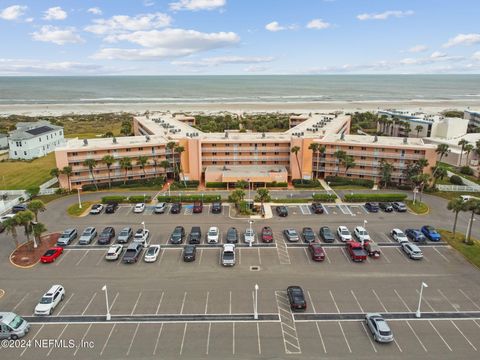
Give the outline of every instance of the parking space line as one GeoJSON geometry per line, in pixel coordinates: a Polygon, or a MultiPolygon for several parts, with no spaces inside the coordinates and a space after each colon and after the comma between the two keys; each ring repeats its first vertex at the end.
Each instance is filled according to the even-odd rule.
{"type": "Polygon", "coordinates": [[[428,321],[428,322],[438,335],[442,340],[447,347],[450,351],[453,351],[451,347],[449,345],[445,340],[438,330],[434,327],[433,323],[429,320],[428,321]]]}
{"type": "Polygon", "coordinates": [[[84,315],[95,298],[97,294],[97,292],[95,292],[87,305],[82,313],[82,315],[84,315]]]}
{"type": "Polygon", "coordinates": [[[140,322],[139,324],[138,322],[136,327],[130,343],[130,344],[126,353],[126,356],[129,356],[131,349],[137,334],[140,324],[140,322]]]}
{"type": "Polygon", "coordinates": [[[328,263],[331,264],[331,262],[330,258],[329,258],[326,250],[324,248],[325,257],[328,263]]]}
{"type": "Polygon", "coordinates": [[[140,299],[142,295],[142,292],[140,292],[134,305],[130,315],[133,315],[135,311],[140,299]]]}
{"type": "Polygon", "coordinates": [[[360,322],[363,329],[366,335],[369,340],[370,344],[371,344],[374,351],[376,353],[378,352],[372,340],[371,335],[367,330],[363,321],[360,322]]]}
{"type": "Polygon", "coordinates": [[[239,252],[239,266],[241,263],[241,257],[242,251],[240,250],[242,250],[240,247],[239,252]]]}
{"type": "Polygon", "coordinates": [[[400,254],[402,259],[408,263],[411,261],[406,257],[406,256],[404,252],[402,252],[398,247],[394,249],[400,254]]]}
{"type": "Polygon", "coordinates": [[[232,291],[229,291],[229,314],[232,314],[232,291]]]}
{"type": "Polygon", "coordinates": [[[391,263],[390,259],[386,256],[385,252],[383,252],[382,251],[381,256],[385,258],[386,262],[389,264],[391,263]]]}
{"type": "MultiPolygon", "coordinates": [[[[427,297],[423,296],[422,301],[433,311],[431,312],[435,312],[435,309],[434,309],[426,298],[427,297]]],[[[418,289],[416,289],[417,294],[419,295],[420,293],[418,289]]]]}
{"type": "Polygon", "coordinates": [[[307,294],[309,298],[312,309],[315,314],[316,312],[316,311],[311,295],[309,291],[310,290],[307,290],[307,294]]]}
{"type": "Polygon", "coordinates": [[[473,320],[474,322],[477,326],[478,327],[480,328],[480,324],[478,324],[477,320],[473,320]]]}
{"type": "MultiPolygon", "coordinates": [[[[160,265],[163,259],[164,254],[166,253],[166,249],[162,249],[164,250],[161,250],[160,258],[158,260],[158,264],[160,265]]],[[[168,240],[167,238],[167,242],[168,244],[168,240]]]]}
{"type": "Polygon", "coordinates": [[[232,354],[235,355],[235,322],[233,322],[232,327],[232,354]]]}
{"type": "Polygon", "coordinates": [[[68,252],[64,252],[60,258],[60,260],[56,261],[55,261],[54,265],[57,266],[63,261],[69,252],[67,251],[68,252]]]}
{"type": "Polygon", "coordinates": [[[207,356],[209,352],[210,332],[211,334],[211,322],[209,322],[209,324],[207,336],[206,353],[207,356]]]}
{"type": "MultiPolygon", "coordinates": [[[[46,324],[42,324],[35,334],[34,335],[31,340],[34,341],[37,336],[38,335],[45,325],[46,324]]],[[[27,346],[25,346],[25,347],[21,353],[20,356],[21,358],[25,352],[29,349],[31,348],[27,346]]]]}
{"type": "Polygon", "coordinates": [[[450,321],[455,327],[458,331],[465,339],[475,351],[479,351],[477,349],[465,335],[458,327],[454,322],[455,321],[451,320],[450,321]]]}
{"type": "Polygon", "coordinates": [[[374,289],[372,289],[372,291],[374,295],[377,299],[380,304],[383,308],[386,313],[388,313],[388,310],[387,309],[379,297],[377,293],[376,293],[374,289]]]}
{"type": "Polygon", "coordinates": [[[61,308],[56,315],[57,316],[59,316],[69,302],[74,295],[76,293],[72,293],[68,299],[64,302],[61,308]]]}
{"type": "Polygon", "coordinates": [[[337,311],[337,313],[340,313],[340,310],[336,302],[332,292],[333,291],[329,290],[330,295],[332,300],[333,301],[337,311]]]}
{"type": "Polygon", "coordinates": [[[434,251],[436,251],[446,262],[450,262],[450,260],[437,249],[434,247],[433,246],[434,251]]]}
{"type": "Polygon", "coordinates": [[[12,312],[16,312],[14,311],[16,310],[18,306],[20,306],[30,293],[28,291],[17,304],[13,307],[12,312]]]}
{"type": "Polygon", "coordinates": [[[186,299],[187,293],[188,292],[184,292],[184,295],[180,311],[180,314],[183,314],[184,307],[186,299]]]}
{"type": "MultiPolygon", "coordinates": [[[[97,267],[100,263],[101,263],[104,258],[104,254],[102,253],[99,259],[96,264],[97,267]]],[[[117,261],[117,265],[121,263],[121,261],[119,258],[117,261]]]]}
{"type": "Polygon", "coordinates": [[[328,215],[330,213],[327,211],[327,207],[325,207],[322,203],[321,205],[325,213],[328,215]]]}
{"type": "Polygon", "coordinates": [[[85,257],[89,254],[90,250],[86,250],[88,251],[85,251],[84,255],[76,262],[75,266],[78,266],[85,257]]]}
{"type": "Polygon", "coordinates": [[[437,289],[437,292],[449,303],[452,308],[454,308],[456,312],[459,312],[459,309],[455,306],[454,305],[445,295],[440,289],[437,289]]]}
{"type": "Polygon", "coordinates": [[[349,264],[351,260],[348,255],[345,249],[346,248],[341,248],[341,251],[342,253],[345,257],[348,263],[349,261],[349,264]]]}
{"type": "Polygon", "coordinates": [[[403,350],[402,349],[395,338],[393,340],[400,352],[403,353],[403,350]]]}
{"type": "Polygon", "coordinates": [[[258,253],[259,265],[262,265],[261,256],[260,248],[257,248],[258,253]]]}
{"type": "Polygon", "coordinates": [[[342,333],[347,346],[350,353],[352,353],[352,350],[346,336],[342,326],[340,322],[337,322],[340,328],[342,333]]]}
{"type": "MultiPolygon", "coordinates": [[[[83,344],[84,340],[91,328],[93,324],[94,323],[90,323],[88,327],[82,337],[80,341],[81,344],[83,344]]],[[[77,345],[73,355],[76,356],[76,354],[80,348],[80,347],[81,346],[77,345]]]]}
{"type": "Polygon", "coordinates": [[[403,299],[399,294],[396,289],[393,290],[397,296],[401,301],[408,311],[411,312],[411,310],[403,299]]]}
{"type": "Polygon", "coordinates": [[[207,291],[206,300],[205,309],[204,314],[207,314],[208,309],[209,295],[209,291],[207,291]]]}
{"type": "Polygon", "coordinates": [[[113,307],[119,295],[119,292],[117,292],[114,298],[113,299],[113,300],[110,305],[110,306],[109,310],[110,312],[113,307]]]}
{"type": "Polygon", "coordinates": [[[158,314],[160,308],[163,300],[164,295],[164,291],[163,290],[157,307],[155,314],[158,314]]]}
{"type": "Polygon", "coordinates": [[[203,249],[200,249],[199,263],[200,265],[202,261],[203,249]]]}
{"type": "Polygon", "coordinates": [[[157,337],[153,353],[153,355],[156,355],[156,353],[158,346],[161,334],[162,334],[164,323],[161,323],[161,324],[157,337]]]}
{"type": "Polygon", "coordinates": [[[305,254],[307,259],[307,262],[310,264],[312,264],[312,262],[310,258],[306,248],[303,248],[305,254]]]}
{"type": "Polygon", "coordinates": [[[184,328],[182,340],[180,348],[179,355],[182,355],[183,351],[183,349],[186,333],[188,325],[188,324],[186,321],[184,328]]]}
{"type": "Polygon", "coordinates": [[[257,337],[258,349],[258,353],[260,356],[262,352],[261,349],[261,342],[260,335],[259,324],[257,321],[256,325],[257,329],[257,337]]]}
{"type": "Polygon", "coordinates": [[[106,349],[106,345],[107,346],[113,332],[116,326],[116,323],[114,323],[105,342],[103,347],[100,353],[100,356],[102,356],[105,349],[106,349]]]}
{"type": "MultiPolygon", "coordinates": [[[[57,342],[61,337],[69,325],[70,324],[66,324],[65,326],[56,339],[57,342]]],[[[55,346],[52,346],[48,352],[47,355],[47,357],[49,357],[51,353],[55,348],[55,346]]]]}
{"type": "Polygon", "coordinates": [[[406,323],[418,341],[426,353],[427,352],[428,352],[427,348],[426,348],[413,328],[407,320],[406,323]]]}
{"type": "Polygon", "coordinates": [[[461,289],[459,289],[459,293],[460,291],[465,297],[466,298],[478,309],[480,310],[480,306],[477,305],[465,292],[461,289]]]}
{"type": "Polygon", "coordinates": [[[323,349],[325,354],[327,353],[326,347],[324,342],[323,337],[321,334],[321,332],[319,326],[318,321],[315,322],[317,330],[317,331],[321,341],[323,349]]]}
{"type": "Polygon", "coordinates": [[[351,293],[360,309],[361,312],[364,313],[364,311],[355,294],[353,291],[354,290],[350,290],[351,293]]]}

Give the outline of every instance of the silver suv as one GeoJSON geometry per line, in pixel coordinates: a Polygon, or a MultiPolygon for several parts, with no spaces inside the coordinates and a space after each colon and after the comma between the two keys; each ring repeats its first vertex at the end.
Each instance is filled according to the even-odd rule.
{"type": "Polygon", "coordinates": [[[419,247],[416,245],[409,242],[405,242],[401,244],[402,250],[408,255],[410,259],[417,260],[419,260],[423,258],[423,254],[419,247]]]}
{"type": "Polygon", "coordinates": [[[57,245],[60,246],[64,246],[68,245],[78,236],[77,231],[77,230],[72,228],[70,229],[66,229],[61,235],[57,241],[57,245]]]}
{"type": "Polygon", "coordinates": [[[91,243],[93,239],[97,236],[97,232],[95,228],[93,227],[89,227],[85,228],[79,239],[79,244],[82,245],[87,245],[91,243]]]}
{"type": "Polygon", "coordinates": [[[365,317],[366,323],[372,334],[376,342],[384,343],[388,343],[394,340],[392,332],[384,318],[380,314],[376,313],[367,313],[365,317]]]}

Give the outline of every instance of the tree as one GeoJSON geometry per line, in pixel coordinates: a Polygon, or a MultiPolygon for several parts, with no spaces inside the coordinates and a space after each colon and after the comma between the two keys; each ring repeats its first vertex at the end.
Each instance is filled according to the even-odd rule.
{"type": "Polygon", "coordinates": [[[242,201],[243,201],[246,195],[245,191],[241,189],[237,189],[233,191],[232,192],[228,197],[228,201],[236,204],[237,205],[242,201]]]}
{"type": "Polygon", "coordinates": [[[442,179],[446,177],[448,174],[447,168],[446,168],[443,166],[438,165],[434,167],[434,170],[432,176],[433,177],[432,188],[435,188],[436,183],[438,179],[442,179]]]}
{"type": "Polygon", "coordinates": [[[128,157],[123,157],[125,158],[121,158],[119,162],[121,169],[123,169],[125,171],[124,184],[126,184],[127,178],[128,170],[132,168],[132,162],[130,158],[128,157]]]}
{"type": "Polygon", "coordinates": [[[438,145],[437,146],[436,153],[440,156],[439,161],[440,162],[442,161],[443,157],[447,157],[449,152],[450,152],[449,145],[447,144],[440,144],[438,145]]]}
{"type": "Polygon", "coordinates": [[[67,180],[69,188],[69,191],[71,191],[71,184],[70,179],[73,172],[73,170],[71,166],[66,166],[62,169],[61,173],[67,176],[67,180]]]}
{"type": "Polygon", "coordinates": [[[411,124],[408,122],[403,122],[402,126],[404,131],[406,135],[407,138],[411,130],[411,124]]]}
{"type": "Polygon", "coordinates": [[[27,206],[28,210],[29,210],[34,214],[35,218],[35,222],[38,222],[38,213],[40,212],[44,212],[46,209],[45,204],[40,200],[32,200],[27,206]]]}
{"type": "Polygon", "coordinates": [[[181,155],[185,150],[186,149],[182,146],[175,146],[175,152],[178,153],[179,158],[178,167],[178,172],[182,174],[183,181],[185,186],[186,186],[186,182],[185,177],[183,171],[183,169],[181,165],[181,155]]]}
{"type": "Polygon", "coordinates": [[[467,210],[466,203],[461,197],[459,197],[449,201],[448,206],[447,204],[447,209],[452,211],[455,213],[455,217],[452,231],[455,236],[456,231],[457,221],[459,212],[461,211],[465,211],[467,210]]]}
{"type": "Polygon", "coordinates": [[[338,176],[339,168],[340,165],[343,161],[347,155],[345,151],[341,150],[337,150],[333,155],[337,160],[337,163],[336,176],[338,176]]]}
{"type": "Polygon", "coordinates": [[[293,146],[291,149],[291,154],[292,152],[295,156],[297,164],[300,174],[300,179],[303,184],[303,174],[302,170],[298,156],[298,152],[300,151],[300,147],[298,146],[293,146]]]}
{"type": "Polygon", "coordinates": [[[465,241],[466,244],[471,245],[474,243],[471,239],[471,232],[475,215],[480,215],[480,200],[473,199],[469,199],[465,204],[466,208],[467,211],[471,211],[471,217],[469,222],[469,226],[467,230],[467,235],[465,241]]]}
{"type": "Polygon", "coordinates": [[[172,141],[167,143],[166,147],[170,152],[172,157],[173,163],[173,172],[174,178],[176,181],[177,167],[175,161],[175,151],[176,143],[172,141]]]}
{"type": "Polygon", "coordinates": [[[422,197],[425,186],[430,180],[430,176],[429,174],[419,173],[420,174],[414,176],[410,179],[414,184],[416,186],[420,188],[420,196],[419,201],[422,202],[422,197]]]}
{"type": "Polygon", "coordinates": [[[468,167],[469,161],[469,156],[472,151],[473,149],[474,151],[474,146],[472,144],[469,144],[465,145],[464,149],[466,153],[466,163],[468,167]]]}
{"type": "MultiPolygon", "coordinates": [[[[25,236],[27,237],[27,242],[30,242],[30,235],[32,232],[32,222],[34,219],[34,213],[29,210],[24,210],[26,211],[21,211],[16,214],[15,217],[19,225],[24,227],[25,236]]],[[[37,248],[37,244],[35,238],[34,241],[34,248],[37,248]]]]}
{"type": "Polygon", "coordinates": [[[104,162],[108,170],[109,186],[111,189],[111,167],[114,163],[115,162],[115,158],[111,155],[106,155],[102,158],[103,164],[104,162]]]}
{"type": "Polygon", "coordinates": [[[34,198],[38,195],[40,191],[40,187],[38,186],[33,186],[26,189],[26,190],[30,197],[30,198],[34,198]]]}
{"type": "Polygon", "coordinates": [[[247,181],[243,180],[238,180],[235,184],[235,188],[238,189],[244,189],[248,187],[249,185],[249,183],[247,181]]]}
{"type": "MultiPolygon", "coordinates": [[[[465,146],[466,145],[468,144],[468,141],[464,139],[461,139],[458,143],[459,146],[461,146],[461,151],[459,161],[459,166],[462,166],[462,159],[465,146]]],[[[467,164],[468,166],[468,163],[467,164]]]]}
{"type": "Polygon", "coordinates": [[[143,172],[146,177],[145,165],[149,164],[148,163],[148,157],[146,156],[139,156],[136,163],[139,165],[143,172]]]}
{"type": "Polygon", "coordinates": [[[269,202],[271,199],[270,193],[268,189],[264,188],[259,188],[257,191],[257,196],[255,197],[255,201],[260,202],[261,202],[262,207],[265,202],[269,202]]]}
{"type": "Polygon", "coordinates": [[[345,175],[347,175],[347,173],[350,168],[354,168],[356,165],[355,160],[354,162],[354,157],[350,155],[348,155],[343,159],[343,163],[345,167],[345,175]]]}
{"type": "Polygon", "coordinates": [[[93,170],[96,166],[97,165],[96,160],[92,159],[86,159],[83,163],[84,166],[88,167],[89,171],[90,174],[95,186],[95,187],[98,192],[98,188],[96,180],[94,175],[93,170]]]}
{"type": "Polygon", "coordinates": [[[36,241],[39,245],[41,242],[41,237],[43,233],[47,231],[47,230],[46,226],[42,223],[40,223],[36,222],[36,223],[32,225],[32,231],[33,235],[36,240],[36,241]]]}
{"type": "Polygon", "coordinates": [[[11,234],[15,244],[15,248],[18,248],[19,244],[18,239],[17,226],[19,225],[16,218],[15,217],[13,218],[9,218],[4,221],[3,224],[7,233],[7,234],[11,234]]]}
{"type": "Polygon", "coordinates": [[[132,130],[132,125],[130,121],[128,120],[124,120],[121,125],[121,128],[120,133],[125,136],[127,136],[131,134],[132,130]]]}
{"type": "Polygon", "coordinates": [[[57,180],[57,182],[59,182],[60,170],[57,168],[52,168],[50,171],[50,175],[56,178],[57,180]]]}
{"type": "Polygon", "coordinates": [[[391,176],[394,169],[394,166],[388,162],[383,159],[380,162],[380,175],[381,177],[380,182],[381,186],[386,187],[391,181],[391,176]]]}
{"type": "MultiPolygon", "coordinates": [[[[309,146],[308,149],[312,151],[312,155],[314,155],[318,154],[318,149],[319,151],[320,144],[312,142],[309,146]]],[[[315,176],[312,177],[315,179],[316,179],[318,175],[318,164],[319,160],[317,155],[316,162],[316,171],[315,176]]]]}
{"type": "Polygon", "coordinates": [[[420,131],[424,130],[423,129],[423,126],[421,125],[417,125],[415,128],[416,134],[417,132],[416,136],[418,139],[420,131]]]}
{"type": "Polygon", "coordinates": [[[170,168],[170,164],[168,160],[164,160],[160,162],[159,166],[165,170],[166,175],[168,175],[168,171],[170,168]]]}

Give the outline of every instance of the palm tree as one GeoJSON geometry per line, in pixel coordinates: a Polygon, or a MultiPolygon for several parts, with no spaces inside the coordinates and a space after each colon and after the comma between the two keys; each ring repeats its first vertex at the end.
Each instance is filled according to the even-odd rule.
{"type": "Polygon", "coordinates": [[[123,169],[125,171],[124,184],[126,184],[127,178],[128,170],[132,168],[132,162],[130,158],[128,157],[123,157],[125,158],[121,158],[119,162],[121,169],[123,169]]]}
{"type": "Polygon", "coordinates": [[[416,133],[417,133],[416,137],[418,138],[419,136],[419,132],[423,130],[423,126],[421,125],[417,125],[415,128],[416,133]]]}
{"type": "MultiPolygon", "coordinates": [[[[34,213],[29,210],[24,210],[26,211],[21,211],[17,213],[15,217],[17,221],[18,224],[24,227],[25,234],[27,238],[27,242],[30,242],[30,235],[32,232],[32,222],[34,219],[34,213]]],[[[35,238],[34,241],[34,248],[37,248],[37,244],[35,238]]]]}
{"type": "Polygon", "coordinates": [[[300,173],[300,178],[302,184],[303,182],[303,174],[302,170],[298,156],[298,152],[300,151],[300,147],[298,146],[293,146],[291,149],[291,154],[292,152],[295,156],[298,168],[300,173]]]}
{"type": "Polygon", "coordinates": [[[257,191],[257,196],[255,197],[255,201],[260,202],[261,202],[262,209],[265,202],[269,202],[271,199],[270,193],[268,189],[264,188],[259,188],[257,191]]]}
{"type": "Polygon", "coordinates": [[[27,207],[35,216],[35,222],[38,222],[38,213],[46,210],[45,204],[40,200],[32,200],[27,206],[27,207]]]}
{"type": "Polygon", "coordinates": [[[469,166],[469,156],[472,151],[473,149],[474,151],[474,146],[472,144],[469,144],[465,145],[464,149],[466,153],[466,165],[469,166]]]}
{"type": "Polygon", "coordinates": [[[435,166],[434,169],[432,176],[433,177],[432,188],[435,188],[436,182],[439,180],[437,179],[442,179],[446,177],[448,174],[447,168],[446,168],[443,166],[437,165],[439,166],[435,166]]]}
{"type": "Polygon", "coordinates": [[[158,162],[156,157],[154,156],[152,160],[152,162],[154,169],[154,175],[156,179],[157,176],[157,172],[158,162]]]}
{"type": "Polygon", "coordinates": [[[247,181],[243,180],[238,180],[235,184],[235,188],[238,189],[243,189],[247,188],[248,185],[249,187],[249,183],[247,181]]]}
{"type": "Polygon", "coordinates": [[[462,166],[462,159],[465,146],[466,145],[468,144],[468,141],[464,139],[461,139],[458,143],[459,146],[461,146],[461,151],[459,161],[459,166],[462,166]]]}
{"type": "Polygon", "coordinates": [[[313,155],[317,154],[316,163],[316,171],[315,176],[312,177],[315,179],[318,177],[318,161],[319,163],[318,153],[320,145],[320,144],[312,142],[309,146],[308,149],[311,150],[313,155]]]}
{"type": "Polygon", "coordinates": [[[178,153],[179,157],[178,168],[179,175],[181,172],[183,180],[185,186],[186,186],[186,182],[185,177],[183,172],[183,168],[181,165],[181,155],[185,150],[186,149],[182,146],[175,146],[175,152],[178,153]]]}
{"type": "Polygon", "coordinates": [[[114,163],[115,162],[115,158],[111,155],[105,155],[102,159],[102,160],[105,164],[106,165],[108,170],[109,186],[111,189],[111,167],[114,163]]]}
{"type": "MultiPolygon", "coordinates": [[[[440,144],[438,145],[437,146],[436,152],[439,156],[440,154],[439,162],[441,162],[443,157],[447,157],[449,152],[450,152],[449,145],[445,144],[440,144]]],[[[432,176],[435,177],[436,170],[437,172],[439,168],[440,167],[436,166],[432,176]]]]}
{"type": "Polygon", "coordinates": [[[459,212],[461,211],[465,211],[467,210],[466,203],[461,197],[459,197],[449,201],[448,206],[447,204],[447,209],[452,211],[455,213],[455,217],[452,231],[454,236],[456,232],[457,221],[459,212]]]}
{"type": "Polygon", "coordinates": [[[346,156],[347,156],[345,151],[341,150],[338,150],[333,154],[336,159],[337,159],[337,163],[336,176],[338,176],[339,168],[340,164],[342,163],[346,156]]]}
{"type": "Polygon", "coordinates": [[[43,233],[47,231],[47,230],[46,226],[42,223],[38,223],[38,222],[32,225],[32,232],[34,236],[34,237],[39,244],[41,243],[41,237],[43,233]]]}
{"type": "Polygon", "coordinates": [[[245,191],[241,189],[235,189],[229,196],[229,201],[234,203],[237,205],[242,201],[243,201],[246,195],[245,191]]]}
{"type": "Polygon", "coordinates": [[[16,218],[15,217],[13,218],[9,218],[3,222],[3,226],[4,226],[7,233],[7,234],[11,234],[15,244],[15,248],[18,248],[19,244],[18,239],[17,226],[19,225],[16,218]]]}
{"type": "Polygon", "coordinates": [[[391,175],[394,169],[394,166],[388,162],[382,159],[380,162],[380,171],[381,177],[380,184],[384,186],[385,188],[391,181],[391,175]]]}
{"type": "Polygon", "coordinates": [[[406,137],[408,137],[411,130],[411,124],[408,122],[404,122],[402,125],[404,132],[406,135],[406,137]]]}
{"type": "Polygon", "coordinates": [[[60,170],[57,168],[52,168],[50,171],[50,175],[57,178],[57,182],[59,182],[59,180],[60,170]]]}
{"type": "Polygon", "coordinates": [[[83,163],[84,166],[88,167],[89,171],[90,174],[95,186],[95,187],[98,192],[98,188],[95,177],[94,176],[93,170],[96,166],[97,165],[96,160],[92,159],[86,159],[83,163]]]}
{"type": "Polygon", "coordinates": [[[165,170],[166,177],[168,174],[168,169],[170,169],[170,162],[168,160],[164,160],[160,162],[159,166],[165,170]]]}
{"type": "Polygon", "coordinates": [[[356,165],[355,160],[354,162],[354,157],[350,155],[348,155],[343,159],[343,163],[345,167],[345,174],[346,176],[349,169],[355,167],[356,165]]]}
{"type": "Polygon", "coordinates": [[[170,150],[172,158],[173,163],[174,179],[176,179],[176,174],[177,168],[175,162],[175,149],[176,143],[172,141],[170,142],[168,142],[166,146],[167,149],[170,150]]]}
{"type": "Polygon", "coordinates": [[[145,178],[146,176],[145,165],[149,164],[148,163],[148,157],[146,156],[139,156],[137,160],[136,164],[140,166],[140,167],[143,171],[145,178]]]}
{"type": "Polygon", "coordinates": [[[479,215],[480,213],[480,200],[472,199],[471,199],[467,201],[465,206],[467,211],[471,211],[471,217],[469,222],[469,226],[467,230],[467,235],[465,241],[466,244],[471,245],[473,244],[473,241],[471,241],[471,230],[473,225],[474,217],[475,215],[479,215]]]}
{"type": "Polygon", "coordinates": [[[71,191],[71,184],[70,179],[73,172],[73,170],[71,166],[66,166],[62,169],[61,173],[67,176],[68,185],[69,187],[69,191],[71,191]]]}
{"type": "Polygon", "coordinates": [[[414,175],[410,180],[418,187],[420,188],[420,196],[419,201],[422,202],[422,198],[423,192],[425,185],[426,184],[430,181],[430,176],[431,175],[422,173],[420,174],[414,175]]]}

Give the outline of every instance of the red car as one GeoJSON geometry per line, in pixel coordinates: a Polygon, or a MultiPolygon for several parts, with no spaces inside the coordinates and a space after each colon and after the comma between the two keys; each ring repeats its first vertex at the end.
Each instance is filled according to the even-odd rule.
{"type": "Polygon", "coordinates": [[[313,261],[324,261],[325,259],[325,253],[323,247],[318,243],[310,243],[308,247],[313,261]]]}
{"type": "Polygon", "coordinates": [[[273,240],[273,233],[271,228],[267,226],[265,227],[263,227],[261,233],[261,238],[262,242],[269,243],[271,243],[273,240]]]}
{"type": "Polygon", "coordinates": [[[63,247],[53,247],[49,249],[45,252],[45,254],[40,259],[42,263],[49,263],[54,262],[56,258],[58,258],[63,251],[63,247]]]}

